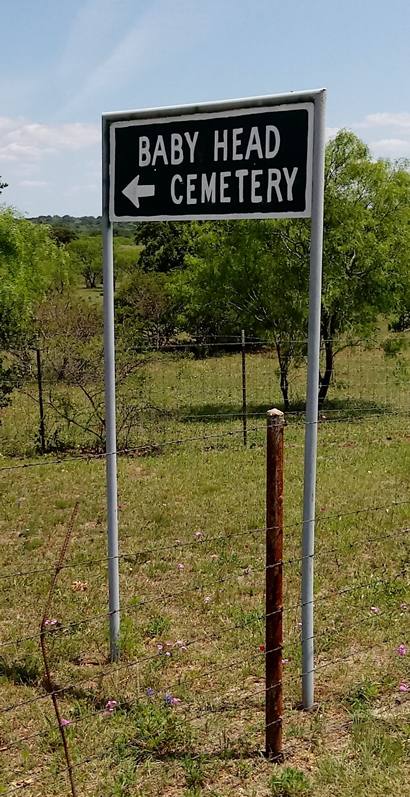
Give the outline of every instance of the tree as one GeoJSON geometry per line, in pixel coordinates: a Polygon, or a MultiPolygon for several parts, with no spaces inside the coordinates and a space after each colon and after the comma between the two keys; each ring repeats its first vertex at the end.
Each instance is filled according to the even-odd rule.
{"type": "MultiPolygon", "coordinates": [[[[383,161],[372,162],[368,148],[351,132],[342,131],[328,144],[326,153],[322,314],[321,332],[325,353],[325,367],[320,377],[319,398],[322,405],[327,395],[333,371],[334,359],[346,341],[365,336],[375,330],[380,314],[393,313],[401,296],[410,295],[407,259],[409,248],[409,206],[410,174],[402,165],[383,161]]],[[[175,286],[187,303],[184,320],[194,333],[200,318],[215,319],[217,327],[228,319],[239,327],[249,324],[261,334],[272,337],[277,350],[284,403],[288,405],[288,374],[290,365],[304,357],[307,331],[307,305],[310,235],[308,221],[283,220],[275,222],[239,222],[222,225],[219,229],[204,224],[200,252],[191,259],[188,271],[175,279],[175,286]]]]}
{"type": "Polygon", "coordinates": [[[24,352],[33,342],[35,337],[34,321],[36,306],[49,291],[59,289],[68,279],[68,260],[66,255],[51,239],[46,226],[37,226],[24,219],[17,217],[10,210],[0,212],[0,406],[6,404],[12,391],[19,383],[23,375],[25,359],[24,352]],[[12,352],[18,350],[22,354],[17,362],[12,356],[12,352]]]}
{"type": "Polygon", "coordinates": [[[187,259],[187,269],[173,277],[173,289],[183,305],[179,320],[182,327],[197,339],[203,340],[213,335],[234,335],[242,327],[246,328],[248,335],[270,340],[274,344],[278,358],[281,388],[286,409],[289,405],[289,370],[292,362],[299,362],[305,352],[304,338],[307,327],[307,313],[306,302],[300,299],[307,292],[307,268],[301,268],[291,253],[288,241],[289,231],[285,223],[275,224],[264,221],[236,221],[204,225],[200,248],[197,255],[187,259]]]}
{"type": "Polygon", "coordinates": [[[0,178],[0,195],[4,189],[8,187],[8,184],[2,180],[1,175],[0,178]]]}
{"type": "Polygon", "coordinates": [[[142,269],[148,271],[170,272],[175,269],[183,269],[185,256],[194,250],[196,239],[201,226],[197,223],[177,222],[166,221],[164,222],[148,222],[138,225],[135,235],[135,242],[143,247],[140,257],[139,263],[142,269]]]}
{"type": "Polygon", "coordinates": [[[81,237],[72,241],[67,245],[67,249],[74,264],[77,268],[84,278],[85,286],[90,289],[95,287],[102,281],[102,240],[100,235],[95,236],[81,237]]]}
{"type": "Polygon", "coordinates": [[[327,146],[325,174],[325,215],[324,222],[323,287],[321,331],[325,352],[325,367],[321,377],[318,401],[322,404],[327,395],[333,371],[334,359],[339,350],[342,335],[350,338],[367,336],[375,330],[380,314],[387,315],[393,312],[401,296],[409,290],[408,255],[410,240],[410,175],[403,165],[381,160],[373,162],[367,146],[351,132],[341,131],[327,146]]]}
{"type": "Polygon", "coordinates": [[[53,225],[49,227],[51,237],[55,240],[57,244],[62,245],[66,245],[74,240],[78,239],[78,235],[76,231],[72,228],[67,226],[59,225],[53,225]]]}
{"type": "Polygon", "coordinates": [[[147,346],[157,349],[169,343],[176,330],[178,305],[169,287],[169,280],[165,274],[148,273],[136,268],[122,282],[116,297],[116,319],[123,336],[132,347],[147,346]]]}

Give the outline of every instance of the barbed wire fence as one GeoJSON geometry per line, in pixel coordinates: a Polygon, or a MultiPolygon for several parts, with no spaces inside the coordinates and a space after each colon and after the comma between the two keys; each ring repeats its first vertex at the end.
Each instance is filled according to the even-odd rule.
{"type": "MultiPolygon", "coordinates": [[[[292,339],[276,345],[270,339],[248,336],[243,329],[242,334],[196,342],[182,342],[135,350],[133,356],[139,367],[125,369],[123,386],[128,388],[119,407],[119,442],[121,449],[154,448],[169,440],[187,437],[187,428],[196,427],[195,436],[204,438],[213,431],[219,432],[220,423],[242,425],[242,442],[247,446],[247,425],[263,417],[270,406],[284,406],[277,349],[280,345],[292,353],[286,377],[289,406],[285,408],[288,419],[303,419],[307,340],[292,339]]],[[[102,452],[104,448],[102,416],[103,383],[90,390],[86,380],[89,367],[78,354],[72,363],[66,350],[57,353],[38,347],[30,353],[16,354],[17,359],[25,359],[26,379],[11,410],[4,413],[0,441],[4,455],[68,453],[72,450],[102,452]]],[[[383,342],[358,340],[339,347],[335,354],[331,384],[326,406],[321,412],[322,417],[345,419],[408,412],[410,408],[407,386],[408,368],[396,335],[387,337],[383,342]]],[[[239,433],[232,436],[239,441],[239,433]]]]}
{"type": "MultiPolygon", "coordinates": [[[[146,760],[162,764],[189,756],[252,755],[265,750],[265,734],[283,725],[284,742],[274,761],[315,746],[324,736],[348,734],[358,719],[353,707],[361,700],[354,668],[358,662],[359,686],[364,691],[380,681],[389,700],[407,701],[409,689],[403,666],[408,628],[409,498],[403,483],[384,501],[382,485],[376,485],[374,504],[331,512],[319,504],[317,518],[318,545],[314,556],[318,575],[332,565],[332,588],[319,579],[315,600],[317,709],[309,716],[300,712],[300,611],[299,584],[302,559],[298,551],[301,523],[284,523],[284,555],[265,562],[266,534],[277,528],[267,522],[251,527],[210,530],[191,528],[184,539],[135,548],[136,531],[121,534],[123,649],[120,664],[107,663],[105,573],[109,559],[103,554],[104,525],[92,530],[97,555],[84,555],[85,539],[75,530],[69,554],[57,565],[59,580],[42,623],[41,616],[49,585],[55,574],[56,542],[51,543],[44,561],[32,561],[17,569],[7,556],[0,578],[4,606],[18,605],[17,617],[4,615],[0,654],[1,672],[9,689],[2,690],[0,752],[5,759],[0,781],[3,794],[73,794],[113,794],[112,784],[146,760]],[[262,608],[266,578],[284,568],[283,641],[271,646],[265,638],[265,626],[282,616],[282,607],[262,608]],[[283,706],[272,720],[263,715],[270,696],[283,692],[283,706]],[[40,663],[39,639],[47,639],[49,678],[40,663]],[[266,662],[274,659],[281,678],[266,680],[266,662]],[[70,762],[65,759],[62,739],[66,739],[70,762]],[[59,706],[59,718],[53,717],[53,701],[59,706]]],[[[365,411],[347,407],[326,409],[317,422],[324,433],[319,450],[326,463],[340,461],[341,446],[354,447],[354,440],[342,441],[335,429],[364,417],[375,421],[374,446],[394,446],[408,413],[405,406],[381,409],[376,400],[365,411]],[[378,426],[387,419],[398,420],[380,436],[378,426]]],[[[198,445],[202,451],[229,442],[239,448],[245,441],[241,406],[229,426],[142,443],[118,450],[125,458],[198,445]]],[[[79,451],[72,455],[50,456],[35,462],[9,463],[0,466],[0,477],[77,463],[105,461],[103,452],[79,451]]],[[[265,448],[265,410],[246,413],[246,445],[265,448]]],[[[291,430],[304,420],[299,411],[287,413],[289,437],[284,451],[304,448],[291,430]]]]}

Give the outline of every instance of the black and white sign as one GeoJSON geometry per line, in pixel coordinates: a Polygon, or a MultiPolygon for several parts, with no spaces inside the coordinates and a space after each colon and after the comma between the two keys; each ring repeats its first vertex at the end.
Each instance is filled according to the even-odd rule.
{"type": "Polygon", "coordinates": [[[305,217],[311,216],[313,102],[294,104],[148,119],[132,119],[112,122],[110,126],[110,221],[126,221],[197,219],[305,217]]]}

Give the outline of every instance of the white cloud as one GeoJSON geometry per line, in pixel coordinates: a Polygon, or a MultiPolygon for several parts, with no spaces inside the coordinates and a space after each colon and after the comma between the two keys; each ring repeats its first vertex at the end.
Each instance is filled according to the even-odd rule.
{"type": "Polygon", "coordinates": [[[369,142],[369,146],[372,152],[376,157],[399,158],[403,158],[410,157],[410,139],[396,138],[385,138],[369,142]]]}
{"type": "Polygon", "coordinates": [[[49,125],[30,122],[26,120],[0,117],[0,159],[7,161],[36,160],[53,153],[65,151],[77,151],[97,145],[100,139],[100,126],[79,122],[53,125],[49,125]]]}
{"type": "Polygon", "coordinates": [[[360,128],[374,128],[383,127],[404,129],[410,131],[410,113],[404,112],[400,113],[382,112],[366,115],[364,120],[356,124],[355,127],[360,128]]]}

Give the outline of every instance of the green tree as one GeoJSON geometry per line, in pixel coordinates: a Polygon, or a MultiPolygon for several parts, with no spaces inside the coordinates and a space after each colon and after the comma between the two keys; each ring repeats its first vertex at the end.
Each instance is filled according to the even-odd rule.
{"type": "Polygon", "coordinates": [[[304,337],[307,329],[307,307],[303,297],[307,291],[307,269],[301,267],[291,251],[289,240],[292,233],[287,224],[262,221],[237,221],[205,225],[202,232],[201,247],[196,256],[188,257],[186,270],[173,276],[173,290],[180,299],[183,309],[179,317],[180,326],[200,341],[214,335],[234,335],[243,326],[249,335],[271,340],[275,347],[280,371],[280,381],[285,407],[289,407],[289,370],[292,362],[298,362],[305,353],[304,337]]]}
{"type": "Polygon", "coordinates": [[[95,236],[81,237],[72,241],[66,246],[74,265],[83,277],[87,288],[95,288],[101,282],[103,269],[102,262],[102,239],[100,235],[95,236]]]}
{"type": "Polygon", "coordinates": [[[8,184],[2,180],[1,175],[0,178],[0,195],[4,189],[8,187],[8,184]]]}
{"type": "Polygon", "coordinates": [[[15,216],[10,210],[0,212],[0,406],[6,403],[11,392],[21,379],[24,362],[24,351],[35,339],[35,315],[37,304],[49,290],[60,290],[68,279],[68,259],[64,251],[58,248],[49,235],[48,229],[44,226],[37,226],[26,220],[15,216]],[[17,349],[22,355],[17,362],[11,355],[17,349]]]}
{"type": "Polygon", "coordinates": [[[170,290],[169,279],[166,274],[146,272],[136,268],[124,278],[116,295],[116,314],[117,324],[121,330],[122,337],[133,347],[144,345],[157,349],[169,343],[175,333],[177,324],[178,301],[170,290]]]}
{"type": "MultiPolygon", "coordinates": [[[[368,335],[375,330],[380,315],[393,312],[402,296],[409,295],[408,253],[410,240],[409,213],[410,173],[400,164],[372,160],[368,148],[351,132],[341,131],[328,145],[326,153],[322,315],[321,333],[325,352],[325,366],[320,376],[319,397],[321,405],[326,398],[332,376],[335,357],[347,340],[368,335]]],[[[217,228],[207,224],[202,228],[201,247],[196,256],[191,258],[188,270],[175,279],[175,290],[180,292],[186,304],[183,322],[195,333],[200,318],[206,318],[209,327],[213,320],[217,326],[236,322],[236,327],[245,326],[273,339],[277,350],[284,401],[288,405],[288,376],[290,364],[304,357],[307,331],[307,308],[310,235],[309,222],[300,220],[227,223],[217,228]]]]}
{"type": "Polygon", "coordinates": [[[163,221],[165,222],[147,222],[137,226],[134,241],[142,247],[139,263],[142,269],[148,271],[170,272],[175,269],[180,269],[184,267],[185,256],[193,251],[200,227],[197,223],[163,221]]]}

